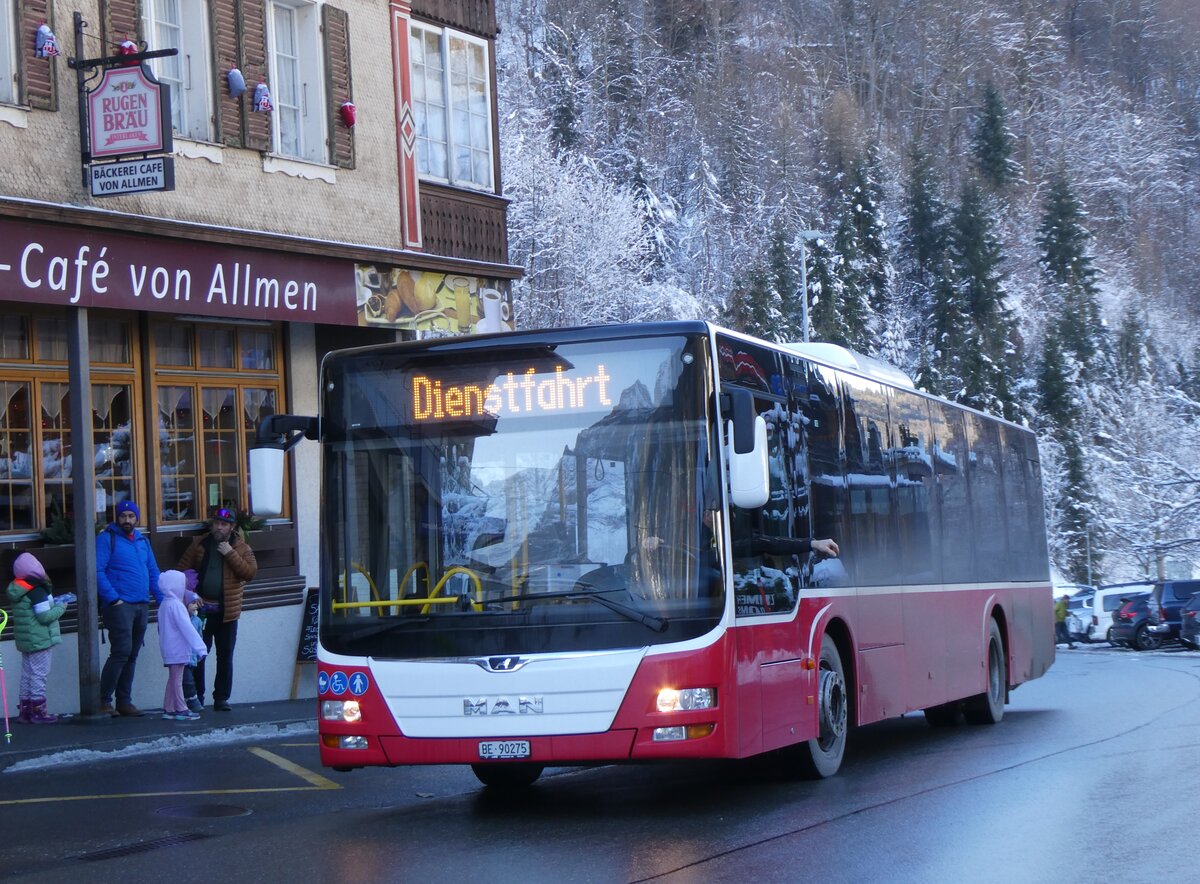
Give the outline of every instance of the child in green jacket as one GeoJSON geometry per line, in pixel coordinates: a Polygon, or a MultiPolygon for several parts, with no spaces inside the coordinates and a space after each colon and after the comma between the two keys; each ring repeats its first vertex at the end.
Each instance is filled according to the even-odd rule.
{"type": "Polygon", "coordinates": [[[58,716],[48,713],[46,708],[45,687],[50,670],[52,648],[62,641],[58,621],[65,611],[65,605],[75,599],[69,594],[55,598],[52,593],[52,586],[37,558],[27,552],[17,557],[13,565],[14,579],[7,589],[8,598],[13,603],[12,616],[16,650],[22,653],[18,723],[35,724],[57,724],[58,716]]]}

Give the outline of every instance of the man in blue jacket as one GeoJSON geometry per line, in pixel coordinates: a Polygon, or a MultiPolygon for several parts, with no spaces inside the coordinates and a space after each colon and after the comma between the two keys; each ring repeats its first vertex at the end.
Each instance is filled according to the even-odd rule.
{"type": "Polygon", "coordinates": [[[110,652],[101,674],[101,712],[116,716],[141,716],[145,714],[132,703],[132,686],[138,653],[143,643],[148,621],[149,600],[152,594],[156,602],[161,602],[162,594],[158,587],[159,571],[148,539],[137,531],[136,525],[140,514],[136,504],[125,499],[116,506],[116,520],[97,536],[96,559],[99,605],[103,623],[109,634],[110,652]],[[116,699],[115,710],[113,704],[114,690],[116,699]]]}

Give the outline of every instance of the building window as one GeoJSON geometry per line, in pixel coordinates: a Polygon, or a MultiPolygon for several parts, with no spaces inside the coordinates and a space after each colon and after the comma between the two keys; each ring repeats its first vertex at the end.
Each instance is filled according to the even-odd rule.
{"type": "Polygon", "coordinates": [[[195,140],[210,141],[214,140],[212,88],[213,78],[210,64],[209,31],[207,4],[202,0],[143,0],[143,29],[148,38],[150,49],[178,48],[178,55],[153,60],[151,64],[156,77],[170,88],[173,129],[181,136],[195,140]]]}
{"type": "Polygon", "coordinates": [[[14,23],[14,5],[11,1],[0,4],[0,103],[16,104],[18,96],[16,41],[16,29],[14,23]]]}
{"type": "Polygon", "coordinates": [[[438,29],[413,23],[410,34],[411,77],[414,117],[417,129],[417,166],[420,175],[452,184],[485,190],[493,190],[492,129],[488,47],[485,41],[448,29],[438,29]]]}
{"type": "Polygon", "coordinates": [[[274,0],[268,4],[268,49],[274,109],[273,118],[273,151],[281,156],[323,163],[327,161],[323,67],[320,39],[320,17],[317,5],[312,3],[294,3],[287,0],[274,0]]]}
{"type": "Polygon", "coordinates": [[[203,324],[162,323],[153,328],[158,434],[158,474],[160,478],[160,520],[165,523],[202,521],[217,505],[239,510],[253,506],[248,497],[248,456],[259,422],[277,411],[282,401],[282,381],[278,374],[280,338],[277,327],[252,327],[203,324]]]}
{"type": "MultiPolygon", "coordinates": [[[[29,533],[54,527],[56,522],[76,517],[73,493],[73,465],[76,457],[71,445],[71,393],[65,364],[67,346],[66,319],[57,315],[7,314],[0,326],[6,341],[0,349],[0,475],[0,532],[29,533]]],[[[135,456],[133,443],[135,390],[133,371],[134,330],[129,320],[99,315],[88,326],[94,369],[90,387],[93,439],[92,459],[97,485],[97,520],[112,520],[117,502],[134,497],[135,456]]]]}

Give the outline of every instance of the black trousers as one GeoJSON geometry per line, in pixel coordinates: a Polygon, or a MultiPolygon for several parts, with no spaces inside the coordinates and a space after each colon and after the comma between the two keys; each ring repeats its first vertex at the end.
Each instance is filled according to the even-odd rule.
{"type": "MultiPolygon", "coordinates": [[[[212,694],[214,703],[226,702],[231,697],[233,678],[233,658],[237,635],[238,620],[227,623],[221,622],[219,612],[206,617],[203,635],[204,644],[211,654],[215,644],[216,670],[212,694]]],[[[194,675],[197,697],[203,702],[206,688],[205,666],[208,657],[196,664],[194,675]]]]}
{"type": "Polygon", "coordinates": [[[119,605],[108,605],[101,613],[104,626],[109,634],[110,652],[101,672],[101,701],[106,704],[112,702],[115,690],[115,702],[120,705],[132,705],[131,695],[138,654],[143,644],[148,622],[148,603],[125,602],[119,605]]]}

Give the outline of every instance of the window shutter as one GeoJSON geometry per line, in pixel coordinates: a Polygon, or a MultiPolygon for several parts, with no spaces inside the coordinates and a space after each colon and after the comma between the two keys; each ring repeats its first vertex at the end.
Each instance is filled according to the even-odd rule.
{"type": "Polygon", "coordinates": [[[267,152],[272,147],[271,114],[251,111],[255,86],[260,82],[267,82],[274,95],[276,85],[269,83],[265,36],[266,30],[264,0],[241,0],[242,72],[246,79],[247,91],[242,97],[242,118],[245,147],[267,152]]]}
{"type": "Polygon", "coordinates": [[[352,100],[352,92],[348,14],[343,10],[325,4],[323,8],[324,55],[328,109],[328,130],[330,134],[330,151],[332,164],[338,167],[350,169],[355,168],[355,149],[353,129],[346,126],[342,118],[340,108],[345,101],[352,100]]]}
{"type": "Polygon", "coordinates": [[[105,56],[116,55],[118,46],[125,39],[140,41],[140,20],[138,0],[101,0],[100,8],[102,47],[100,55],[105,56]]]}
{"type": "MultiPolygon", "coordinates": [[[[246,95],[235,99],[229,96],[228,72],[236,66],[246,76],[246,72],[241,66],[239,46],[237,0],[211,0],[210,28],[214,62],[214,94],[217,98],[216,122],[218,129],[217,137],[219,142],[235,147],[243,147],[244,132],[242,107],[247,100],[246,95]]],[[[253,87],[248,78],[248,90],[252,96],[253,87]]]]}
{"type": "MultiPolygon", "coordinates": [[[[22,97],[23,102],[36,109],[56,111],[58,107],[56,81],[56,65],[61,62],[54,58],[39,58],[35,56],[35,38],[38,27],[44,20],[54,29],[53,12],[50,0],[18,0],[18,26],[20,45],[18,59],[22,97]]],[[[60,45],[60,58],[65,62],[67,47],[60,45]]]]}

